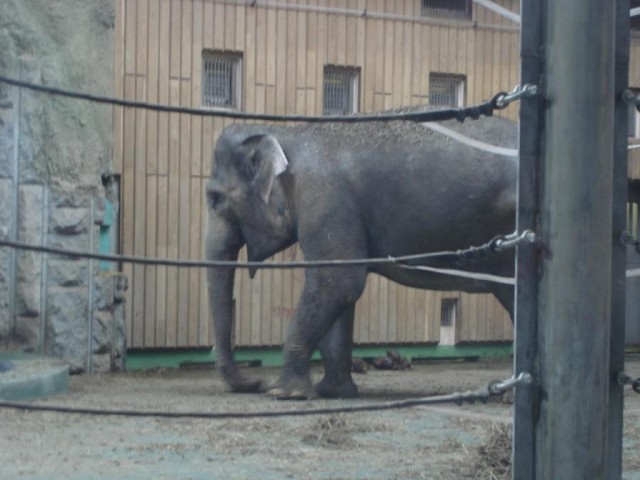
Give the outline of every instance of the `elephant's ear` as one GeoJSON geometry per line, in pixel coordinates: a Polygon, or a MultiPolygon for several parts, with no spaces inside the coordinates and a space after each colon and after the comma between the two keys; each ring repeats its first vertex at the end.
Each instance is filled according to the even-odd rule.
{"type": "Polygon", "coordinates": [[[242,144],[248,148],[247,153],[245,169],[249,176],[251,184],[255,187],[265,204],[268,204],[272,188],[276,177],[286,171],[289,163],[280,144],[275,137],[266,134],[249,137],[242,144]]]}

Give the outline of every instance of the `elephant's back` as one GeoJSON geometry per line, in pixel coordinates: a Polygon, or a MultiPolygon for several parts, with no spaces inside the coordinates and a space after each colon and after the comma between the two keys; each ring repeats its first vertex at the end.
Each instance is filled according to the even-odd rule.
{"type": "MultiPolygon", "coordinates": [[[[427,148],[441,144],[453,144],[457,142],[432,130],[421,124],[409,121],[392,121],[386,122],[330,123],[316,123],[299,125],[293,128],[300,134],[347,144],[352,147],[361,146],[365,148],[383,144],[402,144],[416,148],[427,148]]],[[[507,148],[517,148],[518,124],[506,118],[494,117],[489,117],[473,121],[459,122],[455,120],[440,122],[438,124],[465,136],[490,144],[507,148]]]]}

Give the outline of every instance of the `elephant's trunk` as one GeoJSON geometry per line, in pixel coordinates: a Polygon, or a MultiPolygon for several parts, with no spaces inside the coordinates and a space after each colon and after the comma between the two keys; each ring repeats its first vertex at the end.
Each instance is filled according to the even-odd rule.
{"type": "MultiPolygon", "coordinates": [[[[260,381],[246,378],[240,373],[233,360],[232,345],[233,319],[233,298],[234,268],[209,268],[207,273],[210,307],[212,312],[215,337],[216,365],[228,385],[236,392],[251,392],[258,391],[262,385],[260,381]]],[[[236,261],[238,257],[238,253],[243,244],[241,237],[237,231],[227,222],[215,217],[211,222],[207,240],[207,259],[213,261],[221,260],[236,261]]]]}

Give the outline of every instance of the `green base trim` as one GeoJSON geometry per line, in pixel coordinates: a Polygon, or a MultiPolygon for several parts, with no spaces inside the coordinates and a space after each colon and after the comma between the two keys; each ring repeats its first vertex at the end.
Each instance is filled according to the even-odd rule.
{"type": "MultiPolygon", "coordinates": [[[[488,344],[466,344],[451,346],[427,345],[392,345],[358,346],[353,349],[353,356],[363,358],[373,358],[386,355],[387,350],[395,351],[415,362],[434,360],[459,360],[502,359],[509,358],[512,354],[512,345],[508,343],[490,343],[488,344]]],[[[126,363],[127,370],[131,371],[158,368],[177,368],[184,366],[215,364],[215,351],[211,349],[185,349],[183,350],[164,350],[160,351],[138,350],[131,350],[127,352],[126,363]]],[[[278,348],[237,348],[234,353],[235,362],[254,364],[269,367],[282,365],[282,350],[278,348]]],[[[320,356],[317,351],[313,357],[313,361],[320,361],[320,356]]]]}

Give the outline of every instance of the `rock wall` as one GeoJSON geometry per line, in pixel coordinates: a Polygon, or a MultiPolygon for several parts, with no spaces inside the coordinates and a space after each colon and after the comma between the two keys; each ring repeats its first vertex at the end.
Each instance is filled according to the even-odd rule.
{"type": "MultiPolygon", "coordinates": [[[[110,175],[112,127],[112,112],[109,107],[37,93],[0,84],[0,237],[28,243],[84,251],[97,251],[106,199],[117,206],[117,195],[101,179],[110,175]]],[[[118,272],[101,272],[97,261],[0,248],[0,347],[11,345],[65,358],[74,372],[115,370],[124,368],[125,347],[123,294],[127,281],[118,272]]],[[[112,93],[113,35],[115,17],[114,0],[1,0],[0,5],[0,70],[3,74],[35,83],[106,94],[112,93]]]]}

